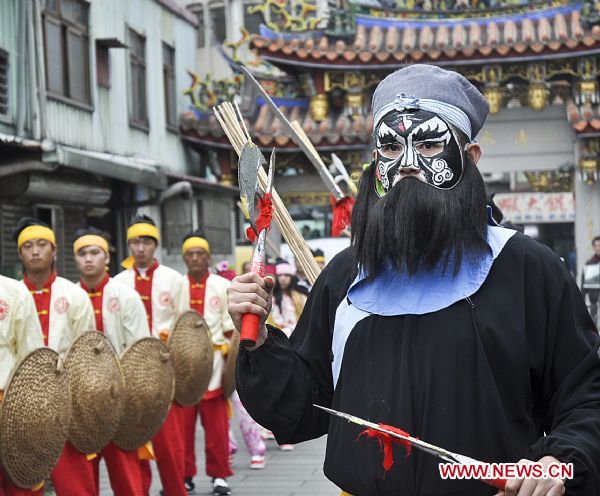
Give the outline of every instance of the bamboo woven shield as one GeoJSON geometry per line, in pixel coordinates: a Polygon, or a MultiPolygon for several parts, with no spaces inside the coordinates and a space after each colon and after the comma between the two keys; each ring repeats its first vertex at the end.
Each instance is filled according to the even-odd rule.
{"type": "Polygon", "coordinates": [[[65,359],[65,367],[68,379],[72,414],[69,429],[69,441],[80,451],[87,454],[97,453],[105,447],[114,436],[120,420],[125,398],[123,377],[118,358],[111,343],[101,332],[89,331],[80,335],[71,345],[65,359]]]}
{"type": "Polygon", "coordinates": [[[166,418],[173,398],[175,385],[175,374],[170,355],[167,348],[159,339],[148,337],[139,340],[130,345],[123,353],[120,360],[125,381],[125,404],[119,426],[113,438],[113,442],[124,451],[132,451],[142,446],[157,434],[166,418]]]}
{"type": "Polygon", "coordinates": [[[182,406],[190,406],[198,403],[207,390],[212,375],[214,354],[209,330],[202,316],[194,310],[189,310],[179,315],[171,330],[167,345],[172,358],[175,371],[175,400],[182,406]]]}
{"type": "Polygon", "coordinates": [[[13,371],[8,383],[3,400],[0,404],[0,461],[6,473],[15,485],[24,488],[33,487],[49,477],[57,462],[67,439],[70,417],[70,406],[66,373],[58,368],[59,355],[49,348],[40,348],[25,356],[13,371]]]}
{"type": "Polygon", "coordinates": [[[225,398],[228,398],[232,395],[236,388],[235,375],[236,362],[239,349],[240,339],[240,335],[238,331],[234,329],[228,354],[226,358],[223,375],[223,390],[225,398]]]}

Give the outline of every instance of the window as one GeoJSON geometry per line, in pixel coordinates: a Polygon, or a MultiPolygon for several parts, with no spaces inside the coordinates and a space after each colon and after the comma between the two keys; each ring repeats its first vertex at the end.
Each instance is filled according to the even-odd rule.
{"type": "Polygon", "coordinates": [[[8,63],[9,65],[8,53],[0,49],[0,115],[7,115],[9,111],[8,92],[8,63]]]}
{"type": "Polygon", "coordinates": [[[232,235],[231,230],[232,226],[231,207],[231,202],[221,200],[216,197],[205,195],[198,205],[201,222],[200,226],[204,232],[211,247],[211,252],[215,254],[228,254],[232,252],[232,235]]]}
{"type": "Polygon", "coordinates": [[[175,49],[165,43],[162,44],[163,52],[163,77],[164,89],[165,111],[167,127],[176,130],[177,119],[176,96],[175,73],[175,49]]]}
{"type": "Polygon", "coordinates": [[[88,3],[82,0],[48,0],[43,15],[47,88],[50,95],[65,98],[80,103],[89,104],[91,100],[90,93],[89,68],[88,23],[88,3]]]}
{"type": "Polygon", "coordinates": [[[249,9],[256,6],[258,4],[244,4],[244,27],[251,33],[255,34],[259,34],[260,28],[260,24],[263,23],[263,18],[260,12],[249,13],[249,9]]]}
{"type": "Polygon", "coordinates": [[[106,88],[110,88],[110,58],[109,47],[96,42],[96,76],[97,84],[101,87],[106,88]]]}
{"type": "Polygon", "coordinates": [[[145,49],[145,37],[130,29],[129,31],[130,61],[130,124],[148,129],[148,119],[146,101],[146,72],[145,49]]]}
{"type": "Polygon", "coordinates": [[[225,6],[221,6],[217,7],[210,7],[211,31],[210,35],[211,39],[211,44],[222,44],[225,40],[227,35],[225,13],[225,6]]]}
{"type": "Polygon", "coordinates": [[[161,218],[162,234],[161,244],[168,254],[173,254],[180,253],[183,238],[192,228],[191,209],[190,200],[177,197],[165,199],[162,205],[161,210],[161,218]]]}
{"type": "Polygon", "coordinates": [[[117,38],[95,38],[96,50],[96,81],[99,87],[110,89],[111,85],[111,77],[110,50],[117,49],[124,49],[129,47],[117,38]]]}

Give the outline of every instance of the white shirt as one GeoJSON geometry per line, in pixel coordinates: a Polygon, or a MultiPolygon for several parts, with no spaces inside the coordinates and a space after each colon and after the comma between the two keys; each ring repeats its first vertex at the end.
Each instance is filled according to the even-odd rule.
{"type": "MultiPolygon", "coordinates": [[[[87,294],[77,285],[61,277],[57,276],[51,287],[51,295],[49,307],[45,309],[49,312],[48,346],[64,357],[71,343],[81,334],[87,331],[95,330],[94,314],[93,309],[87,294]]],[[[26,287],[24,281],[22,284],[26,287]]]]}
{"type": "Polygon", "coordinates": [[[17,281],[0,275],[0,390],[5,390],[8,378],[13,368],[22,358],[35,349],[43,347],[44,343],[41,329],[34,301],[26,287],[17,281]]]}
{"type": "MultiPolygon", "coordinates": [[[[218,275],[213,274],[209,274],[206,283],[203,316],[210,331],[213,344],[217,345],[228,344],[229,340],[225,337],[225,333],[233,330],[234,326],[227,308],[227,290],[231,285],[230,281],[218,275]]],[[[192,308],[190,301],[190,281],[188,276],[183,277],[186,310],[192,308]]]]}
{"type": "MultiPolygon", "coordinates": [[[[210,331],[212,342],[215,347],[213,362],[213,373],[208,388],[209,392],[215,390],[222,386],[222,379],[224,364],[224,358],[219,346],[229,344],[229,340],[225,337],[225,333],[234,330],[234,326],[227,309],[227,288],[231,285],[230,281],[220,276],[213,274],[209,274],[206,280],[206,284],[203,308],[203,316],[210,331]]],[[[188,309],[193,309],[190,300],[190,281],[188,276],[184,277],[185,302],[188,309]]]]}
{"type": "Polygon", "coordinates": [[[119,356],[129,345],[138,340],[150,336],[145,308],[139,294],[134,290],[110,278],[102,289],[102,320],[103,332],[113,345],[119,356]]]}
{"type": "MultiPolygon", "coordinates": [[[[165,331],[169,332],[177,316],[187,308],[183,295],[184,288],[183,283],[183,276],[178,272],[170,268],[163,265],[158,265],[152,275],[151,303],[152,313],[152,336],[160,339],[160,332],[165,331]]],[[[132,268],[121,272],[113,279],[122,284],[135,291],[136,274],[135,270],[132,268]]]]}

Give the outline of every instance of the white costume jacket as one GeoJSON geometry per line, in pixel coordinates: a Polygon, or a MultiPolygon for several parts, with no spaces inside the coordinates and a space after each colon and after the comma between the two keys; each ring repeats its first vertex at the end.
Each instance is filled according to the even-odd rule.
{"type": "Polygon", "coordinates": [[[31,351],[44,346],[44,342],[35,304],[33,299],[24,285],[17,281],[0,275],[0,392],[6,388],[8,378],[14,366],[31,351]]]}
{"type": "Polygon", "coordinates": [[[92,290],[80,282],[80,286],[88,293],[96,316],[96,324],[101,319],[101,326],[96,325],[97,330],[103,332],[113,345],[119,356],[130,344],[142,338],[150,336],[146,312],[140,296],[137,292],[107,276],[105,280],[97,287],[92,290]]]}
{"type": "Polygon", "coordinates": [[[157,264],[155,268],[149,268],[145,276],[139,276],[134,268],[123,271],[114,278],[116,282],[123,284],[131,289],[136,290],[136,281],[142,284],[150,282],[137,278],[146,279],[151,278],[151,293],[150,300],[146,300],[147,296],[138,290],[144,304],[149,301],[151,309],[151,332],[154,337],[161,338],[161,332],[169,332],[177,316],[187,309],[183,294],[184,289],[183,282],[183,276],[178,272],[166,266],[157,264]]]}
{"type": "Polygon", "coordinates": [[[92,306],[86,293],[77,285],[63,278],[53,274],[42,290],[35,289],[24,279],[23,284],[29,289],[34,298],[46,344],[51,348],[56,351],[63,357],[76,337],[86,331],[95,330],[94,314],[92,306]],[[50,293],[50,299],[46,298],[50,293]]]}
{"type": "Polygon", "coordinates": [[[208,388],[209,392],[216,390],[222,386],[222,378],[224,363],[224,352],[228,347],[229,341],[224,334],[234,330],[234,326],[227,309],[227,289],[231,284],[229,280],[214,274],[210,274],[200,283],[192,282],[188,276],[184,276],[185,302],[188,308],[198,311],[204,318],[210,331],[214,349],[213,372],[208,388]],[[192,296],[192,289],[194,294],[203,296],[192,296]]]}

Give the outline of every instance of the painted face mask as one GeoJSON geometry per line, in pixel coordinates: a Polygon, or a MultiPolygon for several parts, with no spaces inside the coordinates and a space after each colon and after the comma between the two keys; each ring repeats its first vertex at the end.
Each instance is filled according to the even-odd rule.
{"type": "Polygon", "coordinates": [[[464,164],[464,157],[455,131],[445,120],[430,112],[422,110],[414,111],[392,111],[384,117],[376,131],[376,190],[379,196],[383,196],[400,178],[399,171],[420,171],[419,177],[434,188],[445,190],[453,188],[462,179],[464,164]]]}

